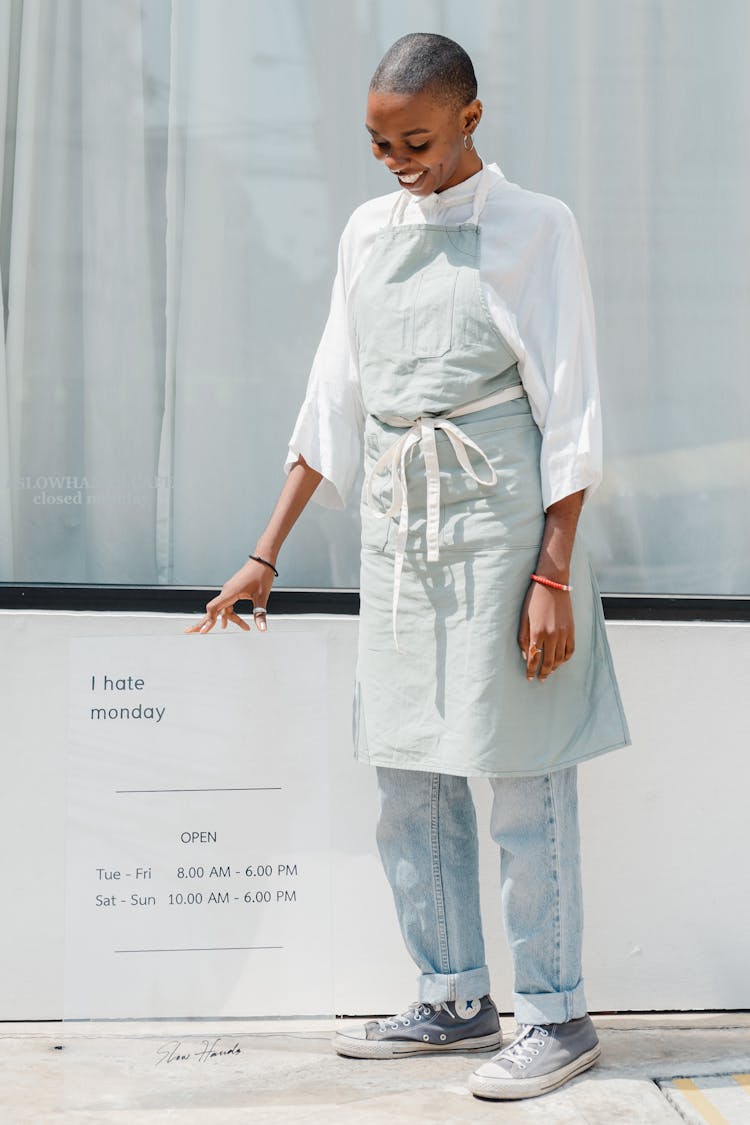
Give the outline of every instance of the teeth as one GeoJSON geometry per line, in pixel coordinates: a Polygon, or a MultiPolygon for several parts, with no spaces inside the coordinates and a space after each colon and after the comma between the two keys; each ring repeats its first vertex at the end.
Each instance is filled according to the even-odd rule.
{"type": "Polygon", "coordinates": [[[400,174],[399,178],[405,183],[411,184],[416,182],[423,173],[419,172],[418,173],[407,175],[400,174]]]}

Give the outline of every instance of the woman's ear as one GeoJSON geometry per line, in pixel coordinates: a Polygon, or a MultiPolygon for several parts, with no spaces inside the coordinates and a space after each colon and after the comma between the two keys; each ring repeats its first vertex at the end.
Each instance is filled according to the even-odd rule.
{"type": "Polygon", "coordinates": [[[482,102],[477,98],[464,107],[461,112],[461,117],[462,131],[474,131],[481,120],[483,109],[482,102]]]}

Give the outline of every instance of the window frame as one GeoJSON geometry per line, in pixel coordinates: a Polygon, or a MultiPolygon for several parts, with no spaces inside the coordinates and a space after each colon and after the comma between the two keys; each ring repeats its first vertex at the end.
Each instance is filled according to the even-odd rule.
{"type": "MultiPolygon", "coordinates": [[[[199,586],[147,586],[104,584],[62,584],[0,583],[0,610],[24,611],[127,613],[201,614],[217,587],[199,586]]],[[[750,596],[713,596],[614,594],[603,593],[602,600],[605,619],[624,621],[699,622],[750,622],[750,596]]],[[[359,612],[359,591],[355,589],[314,589],[281,587],[272,591],[268,605],[269,613],[280,615],[324,614],[357,616],[359,612]]],[[[239,601],[239,613],[251,613],[251,602],[239,601]]]]}

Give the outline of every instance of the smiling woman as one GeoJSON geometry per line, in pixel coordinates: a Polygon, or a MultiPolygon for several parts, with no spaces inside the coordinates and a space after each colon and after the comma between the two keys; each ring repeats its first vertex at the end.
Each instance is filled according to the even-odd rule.
{"type": "Polygon", "coordinates": [[[435,35],[415,34],[399,40],[386,54],[373,75],[367,105],[367,128],[372,140],[373,152],[412,194],[422,197],[454,186],[480,170],[482,163],[474,148],[473,134],[482,116],[482,104],[477,97],[477,84],[472,63],[465,51],[451,40],[435,35]]]}
{"type": "Polygon", "coordinates": [[[576,786],[576,764],[629,742],[595,579],[575,534],[581,506],[601,477],[601,440],[591,295],[576,221],[561,201],[521,189],[479,157],[472,138],[482,115],[472,64],[460,46],[436,34],[416,34],[396,42],[374,73],[365,116],[374,156],[398,179],[400,190],[357,207],[342,235],[330,312],[289,447],[287,483],[250,559],[227,582],[191,632],[208,633],[219,619],[249,628],[233,609],[242,596],[265,608],[281,546],[311,496],[330,507],[344,504],[362,460],[366,476],[362,494],[361,609],[354,709],[355,752],[360,760],[376,766],[381,803],[378,843],[408,951],[419,969],[419,1002],[398,1016],[334,1038],[341,1055],[370,1058],[500,1047],[502,1040],[496,1007],[490,997],[479,910],[476,823],[467,778],[487,777],[494,791],[492,833],[503,855],[503,907],[514,960],[518,1040],[471,1076],[470,1087],[479,1097],[518,1098],[549,1091],[596,1062],[600,1050],[586,1007],[581,971],[582,917],[576,786]]]}

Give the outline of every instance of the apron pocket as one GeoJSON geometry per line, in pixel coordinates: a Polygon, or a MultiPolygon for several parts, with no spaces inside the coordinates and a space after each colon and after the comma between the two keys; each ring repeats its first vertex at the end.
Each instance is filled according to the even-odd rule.
{"type": "Polygon", "coordinates": [[[428,358],[438,357],[447,353],[451,347],[454,303],[458,271],[452,270],[448,272],[425,271],[421,274],[415,293],[413,309],[413,353],[415,357],[428,358]]]}

